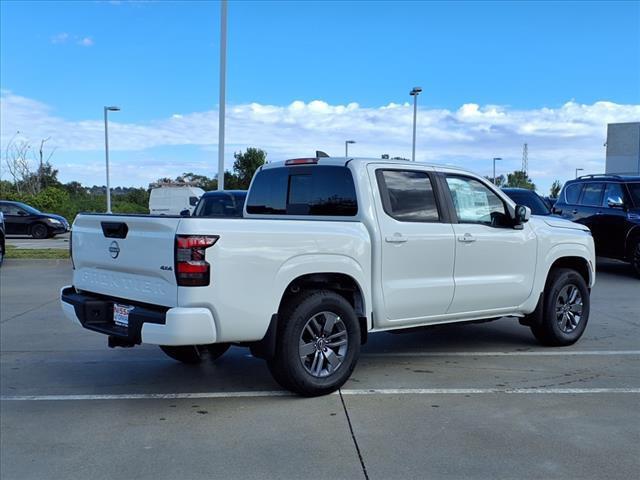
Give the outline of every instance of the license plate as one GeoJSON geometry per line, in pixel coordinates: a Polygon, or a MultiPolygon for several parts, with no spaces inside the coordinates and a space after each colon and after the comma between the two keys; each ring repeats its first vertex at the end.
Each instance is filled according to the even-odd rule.
{"type": "Polygon", "coordinates": [[[123,327],[128,327],[129,321],[129,314],[133,309],[135,307],[124,305],[118,304],[114,304],[113,315],[113,319],[115,324],[123,327]]]}

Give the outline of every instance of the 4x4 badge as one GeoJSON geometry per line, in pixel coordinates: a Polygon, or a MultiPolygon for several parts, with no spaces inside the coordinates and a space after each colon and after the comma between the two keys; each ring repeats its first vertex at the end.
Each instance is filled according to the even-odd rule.
{"type": "Polygon", "coordinates": [[[112,258],[115,259],[117,258],[120,252],[120,248],[117,242],[118,241],[112,241],[108,249],[110,253],[112,258]]]}

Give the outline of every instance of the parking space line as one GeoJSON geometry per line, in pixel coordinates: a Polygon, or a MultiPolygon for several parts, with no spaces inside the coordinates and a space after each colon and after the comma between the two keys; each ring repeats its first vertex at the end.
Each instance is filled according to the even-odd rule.
{"type": "MultiPolygon", "coordinates": [[[[533,394],[537,395],[546,394],[640,394],[640,388],[435,388],[417,389],[409,388],[391,389],[386,388],[382,389],[346,389],[330,394],[337,395],[341,392],[343,396],[372,395],[460,395],[489,394],[515,394],[522,395],[533,394]]],[[[94,394],[46,395],[0,395],[0,401],[83,401],[106,400],[185,399],[249,398],[295,396],[291,393],[286,391],[238,391],[234,392],[153,393],[145,394],[94,394]]]]}
{"type": "Polygon", "coordinates": [[[360,357],[488,357],[511,356],[629,356],[640,355],[640,350],[596,350],[592,351],[586,350],[576,351],[568,350],[542,350],[538,351],[508,351],[504,352],[496,351],[475,351],[429,352],[399,352],[377,353],[363,353],[360,357]]]}

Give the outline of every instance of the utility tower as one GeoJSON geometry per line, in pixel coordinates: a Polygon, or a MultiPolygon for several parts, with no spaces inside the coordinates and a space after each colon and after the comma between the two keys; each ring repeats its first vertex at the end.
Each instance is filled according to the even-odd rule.
{"type": "Polygon", "coordinates": [[[524,143],[523,147],[522,160],[522,166],[521,170],[526,174],[528,174],[528,144],[524,143]]]}

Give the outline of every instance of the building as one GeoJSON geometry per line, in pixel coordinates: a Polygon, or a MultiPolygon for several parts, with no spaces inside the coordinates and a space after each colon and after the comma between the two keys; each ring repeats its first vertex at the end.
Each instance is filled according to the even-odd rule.
{"type": "Polygon", "coordinates": [[[620,123],[608,124],[606,150],[606,165],[605,169],[607,174],[631,174],[640,175],[640,122],[633,122],[629,123],[620,123]]]}

